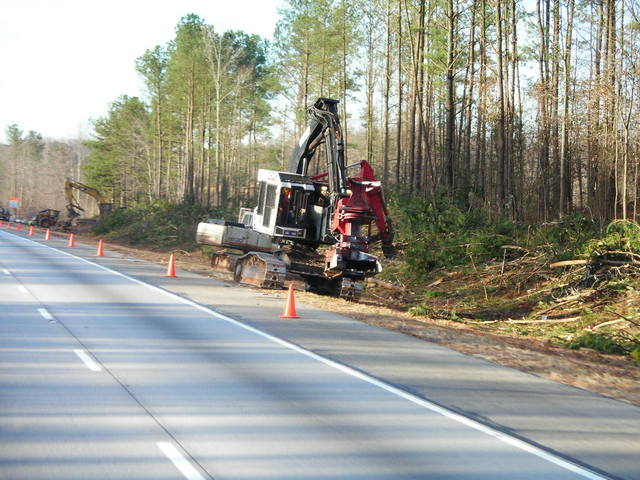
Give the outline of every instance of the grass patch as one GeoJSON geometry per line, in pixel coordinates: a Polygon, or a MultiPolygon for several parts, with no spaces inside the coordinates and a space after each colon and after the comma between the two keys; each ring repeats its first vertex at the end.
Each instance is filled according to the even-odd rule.
{"type": "Polygon", "coordinates": [[[160,251],[166,251],[174,249],[193,250],[198,247],[195,240],[197,224],[209,217],[220,217],[226,212],[207,209],[198,205],[178,204],[162,201],[158,201],[151,203],[141,204],[133,208],[117,209],[105,217],[103,221],[93,228],[92,233],[134,246],[141,246],[160,251]]]}
{"type": "Polygon", "coordinates": [[[575,338],[566,342],[566,346],[571,349],[578,349],[582,347],[589,348],[605,354],[617,354],[622,355],[630,353],[632,350],[632,344],[627,340],[619,338],[618,336],[607,333],[600,333],[586,332],[579,335],[575,338]]]}
{"type": "Polygon", "coordinates": [[[383,273],[389,280],[405,286],[413,292],[406,308],[413,315],[463,322],[502,334],[541,339],[573,349],[585,348],[608,354],[627,355],[640,362],[640,329],[634,315],[627,314],[628,322],[616,312],[630,312],[640,304],[638,289],[640,282],[640,226],[630,221],[616,221],[604,227],[586,216],[578,214],[568,215],[557,221],[538,225],[517,224],[504,218],[495,219],[478,211],[464,210],[442,198],[431,199],[400,195],[393,198],[391,208],[401,249],[399,261],[394,262],[391,271],[383,273]],[[586,258],[588,265],[574,264],[561,268],[549,268],[552,262],[586,258]]]}

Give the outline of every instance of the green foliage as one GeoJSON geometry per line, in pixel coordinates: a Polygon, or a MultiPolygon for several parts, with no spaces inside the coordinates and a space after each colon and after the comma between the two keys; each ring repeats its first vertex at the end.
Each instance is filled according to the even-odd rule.
{"type": "MultiPolygon", "coordinates": [[[[570,214],[553,223],[538,225],[518,225],[504,217],[493,218],[485,211],[478,209],[463,209],[440,190],[434,198],[398,193],[389,195],[389,203],[399,242],[406,244],[404,251],[406,262],[405,272],[412,280],[419,280],[432,270],[438,268],[448,268],[502,258],[504,252],[501,247],[508,244],[520,246],[529,250],[542,250],[546,252],[549,262],[574,258],[582,252],[594,236],[599,236],[599,225],[591,219],[580,214],[570,214]]],[[[595,242],[619,249],[640,246],[640,230],[633,224],[615,222],[606,229],[607,236],[595,242]]]]}
{"type": "Polygon", "coordinates": [[[424,293],[424,298],[427,299],[433,299],[438,298],[445,297],[449,296],[449,292],[443,291],[437,291],[431,290],[424,293]]]}
{"type": "Polygon", "coordinates": [[[310,2],[301,2],[297,0],[285,0],[283,4],[274,35],[273,52],[276,65],[283,74],[281,80],[282,85],[288,92],[303,91],[307,98],[300,97],[296,105],[299,122],[304,123],[304,110],[315,96],[320,95],[344,99],[347,94],[357,91],[356,80],[360,73],[357,64],[358,50],[365,38],[363,23],[368,17],[368,13],[376,9],[371,3],[349,2],[330,0],[318,0],[310,2]]]}
{"type": "Polygon", "coordinates": [[[620,339],[622,338],[606,333],[602,333],[586,332],[565,343],[567,347],[573,349],[578,349],[582,347],[592,349],[605,354],[627,354],[631,352],[631,346],[628,340],[620,339]]]}
{"type": "Polygon", "coordinates": [[[611,280],[605,283],[604,287],[609,293],[614,294],[626,291],[632,288],[628,280],[623,279],[621,280],[611,280]]]}
{"type": "Polygon", "coordinates": [[[531,243],[535,245],[542,245],[547,244],[551,246],[557,254],[556,259],[561,260],[573,258],[580,252],[586,242],[599,233],[600,229],[599,225],[591,219],[581,214],[574,213],[562,217],[559,221],[549,224],[545,224],[535,227],[532,233],[531,239],[531,243]]]}
{"type": "MultiPolygon", "coordinates": [[[[571,335],[567,338],[557,337],[567,347],[572,349],[589,348],[607,354],[628,355],[635,361],[640,362],[640,336],[629,331],[625,330],[595,332],[582,330],[577,336],[571,335]]],[[[627,315],[629,321],[635,323],[639,313],[634,309],[631,309],[627,315]]],[[[593,315],[584,315],[583,317],[585,324],[589,324],[590,319],[593,315]]],[[[613,306],[605,307],[605,311],[616,311],[613,306]]]]}
{"type": "Polygon", "coordinates": [[[42,136],[40,133],[33,131],[29,131],[27,135],[23,140],[24,144],[23,147],[26,151],[27,158],[30,158],[36,161],[42,160],[45,144],[42,136]]]}
{"type": "Polygon", "coordinates": [[[150,131],[150,119],[145,105],[139,98],[123,95],[111,104],[107,115],[94,121],[95,139],[85,143],[93,150],[83,167],[87,184],[97,189],[107,198],[122,199],[122,204],[126,205],[135,200],[135,192],[139,191],[141,185],[148,185],[151,181],[150,177],[151,173],[147,163],[148,151],[147,145],[150,131]]]}
{"type": "Polygon", "coordinates": [[[132,245],[149,247],[161,250],[169,250],[177,248],[188,250],[196,248],[195,238],[197,223],[211,216],[222,217],[225,212],[208,210],[201,206],[193,204],[174,204],[164,201],[157,201],[150,203],[144,203],[130,209],[116,209],[94,228],[93,233],[132,245]]]}
{"type": "Polygon", "coordinates": [[[419,279],[432,270],[436,268],[467,264],[473,260],[486,260],[501,255],[500,247],[506,243],[517,230],[516,226],[506,218],[493,223],[481,210],[463,210],[452,203],[443,195],[434,199],[405,194],[390,195],[389,204],[395,224],[398,242],[406,243],[405,251],[407,274],[414,279],[419,279]]]}
{"type": "MultiPolygon", "coordinates": [[[[166,83],[168,54],[167,50],[161,46],[156,46],[154,49],[145,51],[143,55],[136,60],[136,72],[143,77],[146,83],[148,91],[153,101],[153,107],[154,113],[160,116],[159,106],[166,98],[166,83]]],[[[158,130],[153,132],[157,135],[161,135],[161,125],[153,125],[158,130]]]]}
{"type": "Polygon", "coordinates": [[[6,128],[5,133],[10,146],[12,147],[12,152],[14,156],[21,157],[22,161],[29,159],[37,161],[41,161],[45,145],[42,135],[37,132],[32,130],[27,133],[27,135],[23,135],[23,131],[15,123],[6,128]]]}
{"type": "Polygon", "coordinates": [[[634,222],[626,220],[619,220],[611,223],[606,227],[602,236],[588,241],[581,250],[582,255],[586,257],[595,257],[601,255],[606,252],[626,252],[636,254],[640,254],[640,225],[634,222]]]}
{"type": "Polygon", "coordinates": [[[409,307],[408,312],[410,315],[417,316],[429,316],[432,311],[432,310],[428,305],[422,303],[411,307],[409,307]]]}
{"type": "Polygon", "coordinates": [[[136,71],[143,79],[147,89],[145,100],[122,96],[112,103],[108,114],[94,122],[95,137],[86,144],[93,150],[84,171],[87,183],[101,191],[117,205],[128,207],[160,199],[178,203],[230,206],[240,193],[244,194],[253,177],[252,173],[261,159],[262,137],[270,135],[270,101],[278,84],[268,61],[268,42],[258,36],[239,31],[217,32],[198,15],[191,13],[182,17],[176,26],[174,38],[163,46],[159,45],[145,51],[136,61],[136,71]]]}
{"type": "Polygon", "coordinates": [[[18,146],[23,140],[23,131],[19,128],[17,124],[13,124],[6,127],[5,133],[10,145],[14,146],[18,146]]]}

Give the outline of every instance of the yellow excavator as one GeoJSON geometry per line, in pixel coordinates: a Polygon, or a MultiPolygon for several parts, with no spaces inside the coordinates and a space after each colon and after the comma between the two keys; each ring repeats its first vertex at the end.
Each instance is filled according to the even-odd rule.
{"type": "Polygon", "coordinates": [[[46,209],[41,211],[32,219],[32,223],[43,228],[51,228],[55,227],[68,231],[73,227],[75,218],[82,216],[80,212],[86,211],[79,204],[74,195],[74,189],[87,194],[92,197],[98,202],[100,218],[104,217],[104,215],[112,210],[112,203],[106,202],[102,194],[97,190],[66,177],[64,187],[67,203],[66,207],[67,211],[67,220],[63,221],[59,221],[60,211],[52,209],[46,209]]]}
{"type": "Polygon", "coordinates": [[[81,212],[86,211],[79,204],[74,195],[74,190],[77,190],[86,194],[94,198],[98,203],[100,219],[101,218],[112,210],[112,203],[106,202],[104,197],[98,190],[66,177],[64,187],[65,191],[65,195],[67,202],[67,206],[66,206],[68,218],[71,219],[81,216],[81,212]]]}

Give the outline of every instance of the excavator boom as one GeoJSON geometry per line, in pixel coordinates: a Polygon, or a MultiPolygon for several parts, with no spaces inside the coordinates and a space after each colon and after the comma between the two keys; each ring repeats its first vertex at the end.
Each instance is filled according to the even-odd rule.
{"type": "Polygon", "coordinates": [[[95,199],[98,203],[101,218],[105,214],[112,210],[112,204],[106,201],[102,194],[98,190],[66,177],[64,187],[65,191],[65,195],[67,202],[67,209],[69,217],[73,218],[82,215],[78,212],[84,212],[84,208],[80,206],[74,195],[74,190],[77,190],[86,194],[95,199]]]}
{"type": "Polygon", "coordinates": [[[330,217],[330,221],[324,223],[326,229],[322,236],[334,238],[335,248],[327,252],[325,274],[329,276],[344,275],[355,277],[371,275],[378,272],[380,267],[376,258],[367,252],[372,239],[369,233],[371,223],[375,222],[379,232],[376,238],[382,241],[384,254],[388,256],[392,255],[393,230],[383,196],[380,182],[376,180],[371,166],[365,161],[359,162],[360,172],[359,177],[347,177],[345,166],[343,136],[337,111],[338,99],[319,98],[309,110],[309,124],[292,155],[290,165],[291,171],[307,177],[310,164],[314,154],[320,145],[324,144],[326,172],[310,178],[320,184],[320,179],[326,179],[328,199],[326,214],[330,217]]]}
{"type": "Polygon", "coordinates": [[[320,144],[326,144],[325,153],[330,191],[342,195],[346,194],[347,186],[344,159],[344,147],[341,127],[337,111],[338,100],[323,98],[319,98],[308,111],[309,124],[299,141],[291,156],[290,171],[307,177],[310,162],[320,144]]]}

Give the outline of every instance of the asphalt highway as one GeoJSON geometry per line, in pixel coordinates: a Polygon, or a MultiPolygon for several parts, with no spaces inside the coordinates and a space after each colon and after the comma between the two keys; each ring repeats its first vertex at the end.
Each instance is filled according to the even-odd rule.
{"type": "Polygon", "coordinates": [[[0,230],[0,479],[300,479],[410,479],[475,480],[640,478],[640,453],[637,438],[640,416],[639,408],[573,389],[563,404],[556,384],[397,335],[300,305],[301,321],[278,319],[281,299],[254,290],[179,271],[177,279],[166,279],[161,267],[113,253],[101,260],[93,257],[94,247],[68,248],[62,239],[46,241],[4,229],[0,230]],[[517,406],[500,400],[515,396],[504,388],[508,380],[525,396],[528,387],[537,392],[534,429],[543,426],[547,434],[537,437],[509,424],[517,406]],[[571,423],[558,417],[558,409],[588,409],[589,426],[575,433],[589,447],[581,450],[565,437],[580,424],[580,411],[571,423]],[[421,355],[440,357],[438,367],[449,371],[447,378],[435,378],[421,355]],[[477,412],[445,399],[454,390],[471,405],[476,394],[477,412]],[[344,339],[370,338],[368,351],[350,349],[344,339]],[[506,410],[504,421],[481,412],[492,404],[506,410]],[[486,384],[478,381],[487,374],[497,386],[489,402],[486,384]]]}

